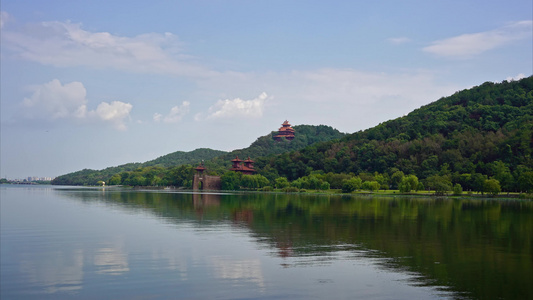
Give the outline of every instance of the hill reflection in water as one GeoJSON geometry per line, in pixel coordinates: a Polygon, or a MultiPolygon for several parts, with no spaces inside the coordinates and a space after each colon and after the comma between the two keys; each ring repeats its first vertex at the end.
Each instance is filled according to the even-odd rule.
{"type": "MultiPolygon", "coordinates": [[[[282,194],[202,194],[126,191],[105,192],[105,197],[94,198],[90,194],[74,193],[70,197],[84,201],[102,201],[110,205],[120,205],[120,209],[149,212],[170,223],[179,224],[184,222],[198,226],[230,226],[248,231],[260,248],[265,249],[271,254],[285,259],[281,266],[288,268],[326,264],[363,258],[368,259],[385,270],[395,270],[409,275],[407,279],[412,285],[430,286],[468,298],[533,298],[533,291],[529,285],[533,280],[532,250],[533,222],[533,202],[459,199],[412,198],[406,197],[353,197],[282,194]]],[[[218,270],[225,274],[224,264],[218,264],[218,270]]],[[[247,262],[250,267],[255,263],[247,262]]]]}

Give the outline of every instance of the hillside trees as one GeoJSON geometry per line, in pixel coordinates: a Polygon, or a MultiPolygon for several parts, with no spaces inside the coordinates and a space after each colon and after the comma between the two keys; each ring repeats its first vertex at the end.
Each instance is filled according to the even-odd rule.
{"type": "Polygon", "coordinates": [[[414,175],[409,175],[402,178],[400,184],[399,183],[399,188],[400,192],[405,193],[407,193],[414,190],[414,191],[418,190],[419,183],[418,178],[414,175]]]}
{"type": "Polygon", "coordinates": [[[422,180],[427,186],[428,178],[443,179],[435,176],[446,176],[448,181],[438,180],[439,191],[451,191],[451,183],[458,183],[466,190],[483,191],[483,182],[488,179],[496,179],[504,191],[523,191],[532,189],[527,176],[533,171],[533,162],[531,158],[533,146],[533,76],[516,81],[497,83],[486,83],[468,90],[461,91],[420,108],[404,117],[388,121],[367,130],[354,133],[339,140],[320,143],[301,150],[283,154],[271,159],[264,165],[276,169],[279,175],[293,180],[317,171],[337,173],[377,173],[389,175],[392,188],[398,188],[403,174],[411,174],[422,180]]]}
{"type": "MultiPolygon", "coordinates": [[[[94,170],[86,169],[59,176],[51,182],[55,185],[96,185],[98,181],[103,181],[108,182],[111,180],[113,185],[117,184],[124,184],[124,176],[128,177],[127,173],[136,171],[140,168],[155,167],[170,168],[183,165],[191,164],[196,164],[204,160],[208,160],[227,152],[223,151],[201,148],[189,152],[177,151],[150,161],[143,163],[130,163],[114,167],[110,167],[102,170],[94,170]],[[117,174],[121,174],[120,183],[117,182],[118,179],[117,174]]],[[[135,180],[129,180],[132,182],[138,183],[140,177],[135,180]]],[[[147,175],[152,179],[155,178],[151,175],[147,175]]],[[[155,182],[157,185],[163,184],[155,182]]]]}
{"type": "Polygon", "coordinates": [[[501,192],[501,187],[499,181],[495,179],[489,179],[484,181],[483,190],[483,192],[493,195],[496,195],[501,192]]]}
{"type": "MultiPolygon", "coordinates": [[[[176,170],[161,171],[158,175],[147,173],[130,176],[132,172],[140,173],[139,168],[160,167],[170,169],[184,165],[195,165],[203,161],[210,175],[222,175],[229,169],[231,159],[237,156],[244,158],[248,157],[257,158],[259,166],[264,165],[266,161],[263,157],[301,149],[318,142],[322,142],[340,138],[346,135],[331,127],[324,125],[295,125],[296,137],[291,142],[284,140],[278,142],[273,140],[272,136],[274,132],[259,138],[247,148],[228,152],[203,148],[197,149],[189,152],[177,151],[143,163],[131,163],[99,170],[91,170],[87,169],[59,176],[51,184],[72,185],[96,185],[98,181],[111,181],[113,185],[126,183],[140,185],[141,181],[147,184],[158,185],[187,186],[182,175],[175,178],[169,175],[163,175],[169,172],[176,174],[176,170]],[[148,180],[145,175],[149,176],[148,180]]],[[[261,169],[261,173],[272,183],[279,175],[276,169],[267,166],[261,169]]],[[[307,168],[298,163],[299,170],[295,171],[293,179],[305,175],[307,168]]],[[[192,176],[188,180],[192,180],[192,176]]]]}
{"type": "Polygon", "coordinates": [[[222,190],[232,190],[249,189],[253,190],[262,188],[267,186],[270,184],[269,180],[265,177],[261,175],[257,174],[251,175],[246,175],[239,172],[228,171],[221,176],[221,182],[222,190]]]}
{"type": "Polygon", "coordinates": [[[426,181],[426,186],[427,186],[433,190],[434,190],[436,195],[444,195],[448,193],[448,192],[452,190],[452,183],[449,177],[448,176],[434,175],[432,176],[427,178],[426,181]]]}
{"type": "MultiPolygon", "coordinates": [[[[212,161],[223,166],[228,167],[231,160],[237,156],[241,158],[250,157],[256,159],[273,155],[278,155],[280,154],[303,149],[316,143],[339,139],[346,135],[329,126],[323,125],[297,125],[292,127],[296,130],[295,138],[291,141],[284,140],[276,141],[272,138],[277,132],[271,132],[270,134],[260,137],[247,148],[235,150],[220,156],[212,161]]],[[[261,162],[258,161],[256,165],[261,166],[261,162]]]]}
{"type": "Polygon", "coordinates": [[[360,177],[355,177],[348,179],[344,180],[342,187],[342,192],[345,193],[349,193],[358,190],[362,185],[362,181],[360,177]]]}
{"type": "Polygon", "coordinates": [[[108,185],[146,186],[169,186],[191,188],[192,186],[192,177],[194,173],[194,168],[190,165],[182,165],[170,168],[166,168],[158,166],[139,168],[132,171],[126,171],[113,175],[106,181],[108,185]]]}

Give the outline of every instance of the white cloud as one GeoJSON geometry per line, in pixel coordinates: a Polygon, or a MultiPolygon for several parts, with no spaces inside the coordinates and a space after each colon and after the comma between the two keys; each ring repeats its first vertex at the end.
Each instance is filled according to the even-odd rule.
{"type": "Polygon", "coordinates": [[[119,101],[114,101],[110,103],[103,102],[98,105],[95,113],[100,119],[114,124],[115,128],[119,130],[125,130],[126,126],[124,123],[124,119],[128,118],[132,107],[131,103],[126,103],[119,101]]]}
{"type": "Polygon", "coordinates": [[[411,39],[406,37],[399,37],[395,38],[391,38],[387,39],[388,42],[395,45],[398,45],[407,43],[411,41],[411,39]]]}
{"type": "Polygon", "coordinates": [[[285,97],[296,99],[295,105],[285,103],[278,103],[278,107],[294,112],[307,111],[309,115],[326,116],[325,120],[332,115],[342,117],[332,122],[337,122],[341,119],[352,122],[358,120],[376,118],[365,111],[371,108],[375,108],[384,112],[393,109],[399,109],[398,116],[402,114],[407,109],[412,109],[452,92],[449,87],[435,85],[431,72],[420,71],[411,73],[393,74],[378,72],[364,72],[351,69],[321,69],[316,71],[295,72],[291,75],[295,89],[286,94],[285,97]],[[353,115],[354,119],[350,121],[349,115],[353,115]],[[382,105],[387,102],[387,107],[382,105]]]}
{"type": "Polygon", "coordinates": [[[269,97],[264,91],[256,98],[249,100],[243,100],[239,98],[222,100],[217,101],[217,103],[209,108],[207,118],[210,119],[227,118],[238,117],[257,118],[262,116],[265,103],[265,100],[269,97]]]}
{"type": "Polygon", "coordinates": [[[509,81],[517,81],[521,79],[526,78],[525,74],[521,73],[513,77],[507,77],[506,80],[509,81]]]}
{"type": "Polygon", "coordinates": [[[22,116],[27,119],[42,120],[52,121],[61,119],[70,120],[84,120],[97,119],[103,121],[112,123],[117,129],[122,130],[126,129],[124,121],[129,115],[132,108],[131,104],[118,101],[114,101],[110,103],[105,102],[101,102],[94,111],[88,111],[87,107],[86,90],[84,86],[81,82],[72,82],[63,85],[57,78],[47,83],[32,88],[33,92],[32,96],[23,100],[23,112],[22,116]]]}
{"type": "Polygon", "coordinates": [[[458,36],[436,41],[430,46],[423,48],[423,51],[440,56],[466,58],[476,55],[495,48],[504,46],[518,40],[527,39],[531,39],[533,32],[533,21],[528,20],[513,23],[503,27],[493,30],[484,32],[469,34],[465,34],[458,36]]]}
{"type": "Polygon", "coordinates": [[[170,33],[159,34],[155,33],[144,34],[133,37],[127,37],[114,35],[107,32],[90,32],[82,29],[80,24],[75,24],[67,22],[44,22],[42,23],[28,25],[17,31],[6,30],[2,31],[2,39],[5,46],[10,49],[13,54],[20,58],[52,66],[61,67],[84,66],[94,68],[111,68],[119,70],[143,73],[150,73],[192,76],[210,76],[213,72],[192,62],[190,57],[180,54],[180,44],[176,36],[170,33]]]}
{"type": "Polygon", "coordinates": [[[23,104],[25,108],[25,117],[32,119],[49,119],[80,118],[85,118],[87,109],[86,90],[81,82],[74,82],[63,85],[57,78],[47,83],[33,88],[34,91],[31,97],[23,99],[23,104]]]}
{"type": "MultiPolygon", "coordinates": [[[[384,121],[401,116],[421,106],[450,94],[464,87],[442,83],[435,79],[435,73],[427,70],[397,73],[375,72],[368,72],[351,69],[324,68],[315,70],[303,71],[229,74],[200,82],[199,86],[202,91],[223,91],[227,93],[257,93],[257,89],[269,91],[269,98],[263,103],[262,120],[256,124],[268,123],[277,126],[286,119],[295,124],[327,124],[345,132],[351,132],[372,127],[384,121]]],[[[239,111],[230,106],[244,100],[238,100],[221,100],[209,110],[209,114],[196,115],[195,120],[203,120],[205,115],[210,115],[212,119],[229,111],[239,111]]],[[[201,97],[216,97],[217,95],[205,93],[201,97]]]]}
{"type": "Polygon", "coordinates": [[[163,116],[161,115],[163,114],[155,113],[154,112],[153,119],[156,122],[160,122],[163,116]]]}
{"type": "Polygon", "coordinates": [[[282,101],[277,103],[275,110],[284,113],[284,118],[291,118],[295,117],[305,124],[327,124],[345,132],[353,132],[373,127],[382,122],[399,117],[421,106],[457,91],[458,87],[435,82],[434,74],[430,72],[421,70],[415,72],[403,73],[366,72],[349,69],[322,69],[309,72],[303,72],[296,74],[297,88],[289,93],[282,96],[275,90],[276,99],[282,101]],[[284,101],[287,99],[297,99],[294,101],[284,101]],[[290,113],[290,117],[285,117],[286,113],[290,113]]]}
{"type": "Polygon", "coordinates": [[[11,16],[7,13],[8,12],[0,11],[0,28],[1,30],[8,21],[9,21],[10,17],[11,16]]]}
{"type": "Polygon", "coordinates": [[[161,115],[163,114],[156,113],[153,115],[153,119],[156,123],[162,121],[166,123],[176,123],[180,121],[190,110],[190,102],[186,101],[183,101],[181,106],[176,106],[172,107],[169,113],[165,116],[161,115]]]}

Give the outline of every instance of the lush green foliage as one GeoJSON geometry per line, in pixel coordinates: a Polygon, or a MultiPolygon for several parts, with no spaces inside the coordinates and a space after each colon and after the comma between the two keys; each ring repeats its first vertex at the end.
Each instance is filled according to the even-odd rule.
{"type": "Polygon", "coordinates": [[[255,190],[264,188],[270,184],[269,180],[265,177],[261,175],[257,174],[251,175],[244,175],[238,172],[229,171],[221,176],[221,184],[223,190],[230,190],[251,189],[255,190]]]}
{"type": "MultiPolygon", "coordinates": [[[[144,163],[132,163],[97,171],[86,169],[60,176],[53,180],[52,184],[61,185],[97,185],[99,181],[104,181],[109,185],[154,186],[163,186],[190,187],[193,174],[191,166],[205,160],[205,166],[209,175],[220,175],[226,173],[231,163],[231,159],[237,156],[243,157],[257,157],[301,149],[313,143],[341,138],[345,135],[328,126],[322,125],[317,126],[305,125],[294,126],[296,133],[296,138],[290,142],[285,140],[278,142],[274,141],[272,137],[273,133],[259,138],[247,148],[233,151],[229,153],[210,149],[199,149],[189,152],[178,151],[144,163]],[[188,167],[179,168],[184,165],[188,167]]],[[[273,181],[278,174],[265,174],[268,181],[273,181]]]]}
{"type": "Polygon", "coordinates": [[[406,116],[383,123],[373,128],[352,134],[338,141],[331,141],[315,144],[298,151],[287,152],[280,155],[258,160],[258,167],[291,180],[306,176],[317,170],[325,172],[352,174],[371,173],[377,172],[391,178],[390,182],[391,188],[399,188],[403,174],[414,175],[427,185],[429,178],[438,179],[439,190],[443,193],[452,190],[452,183],[459,183],[464,190],[482,191],[486,180],[494,179],[499,182],[503,191],[529,191],[533,189],[531,175],[533,171],[533,160],[531,156],[533,147],[533,76],[521,80],[497,84],[488,82],[468,90],[461,91],[418,109],[406,116]]]}
{"type": "MultiPolygon", "coordinates": [[[[315,125],[297,125],[293,127],[296,133],[295,138],[291,141],[286,140],[276,141],[272,138],[278,131],[274,131],[267,135],[260,137],[247,148],[235,150],[220,156],[212,160],[206,164],[207,168],[213,173],[218,174],[223,174],[231,166],[231,160],[236,157],[245,158],[249,157],[255,160],[260,160],[264,157],[270,156],[274,156],[291,151],[300,150],[310,145],[321,142],[340,139],[346,135],[329,126],[323,125],[313,126],[315,125]]],[[[264,174],[270,181],[279,176],[275,175],[264,174]]],[[[264,169],[262,173],[268,173],[264,169]]]]}
{"type": "Polygon", "coordinates": [[[453,188],[453,193],[455,196],[459,196],[462,195],[463,191],[461,185],[459,184],[455,184],[453,188]]]}
{"type": "Polygon", "coordinates": [[[274,142],[273,137],[278,131],[274,131],[270,134],[259,138],[247,148],[233,151],[225,155],[220,158],[232,160],[237,155],[241,157],[261,157],[276,154],[280,154],[289,151],[299,150],[316,143],[341,138],[346,135],[331,127],[324,125],[312,126],[314,125],[297,125],[293,127],[296,133],[295,138],[291,141],[283,140],[274,142]]]}
{"type": "Polygon", "coordinates": [[[419,183],[418,178],[414,175],[409,175],[402,178],[400,184],[399,183],[399,188],[400,192],[407,193],[409,192],[418,190],[419,183]]]}
{"type": "Polygon", "coordinates": [[[153,166],[172,167],[187,164],[196,164],[204,160],[209,160],[215,157],[222,155],[226,153],[225,151],[215,150],[207,148],[201,148],[188,152],[178,151],[162,156],[161,156],[156,159],[143,163],[142,166],[145,167],[153,166]]]}
{"type": "Polygon", "coordinates": [[[358,190],[362,185],[362,180],[358,177],[355,177],[345,180],[342,186],[342,192],[347,193],[349,193],[358,190]]]}
{"type": "Polygon", "coordinates": [[[494,179],[489,179],[484,182],[483,191],[492,195],[496,195],[501,192],[501,188],[500,183],[498,180],[494,179]]]}
{"type": "MultiPolygon", "coordinates": [[[[164,177],[163,172],[175,173],[173,167],[187,164],[194,165],[204,160],[208,160],[225,153],[224,151],[215,150],[202,148],[187,152],[178,151],[144,163],[129,163],[115,167],[111,167],[101,170],[94,170],[86,169],[57,177],[52,182],[52,184],[59,185],[96,185],[98,181],[103,181],[111,185],[119,184],[136,185],[145,185],[140,182],[150,183],[154,180],[155,185],[163,185],[165,181],[159,182],[151,175],[157,173],[159,178],[164,177]],[[148,181],[142,174],[139,174],[144,172],[149,177],[148,181]],[[128,172],[136,176],[129,178],[128,172]],[[162,170],[164,168],[169,170],[162,170]],[[142,171],[145,167],[146,170],[142,171]]],[[[171,182],[176,183],[175,180],[167,176],[167,182],[171,182]]],[[[181,183],[175,186],[182,186],[181,183]]]]}

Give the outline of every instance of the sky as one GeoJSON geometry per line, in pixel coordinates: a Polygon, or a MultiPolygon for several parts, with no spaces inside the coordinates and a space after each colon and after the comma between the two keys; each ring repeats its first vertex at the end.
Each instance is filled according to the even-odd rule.
{"type": "Polygon", "coordinates": [[[1,0],[0,11],[0,177],[13,179],[31,176],[53,177],[87,168],[97,170],[132,162],[144,162],[173,152],[207,148],[229,151],[247,147],[258,138],[278,129],[286,119],[292,124],[327,125],[347,133],[353,133],[405,115],[417,108],[464,89],[490,81],[516,80],[533,74],[533,4],[531,0],[494,1],[434,0],[375,1],[221,0],[175,1],[159,0],[99,1],[65,0],[33,1],[1,0]]]}

